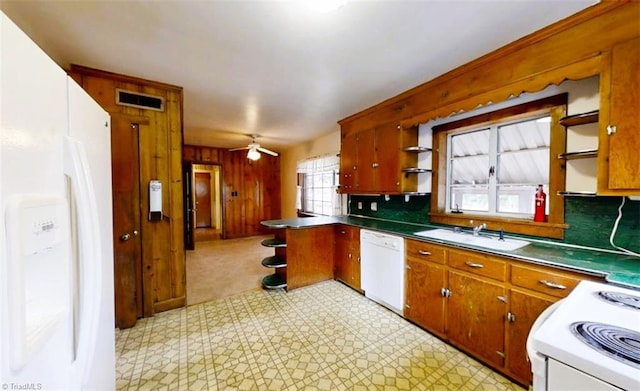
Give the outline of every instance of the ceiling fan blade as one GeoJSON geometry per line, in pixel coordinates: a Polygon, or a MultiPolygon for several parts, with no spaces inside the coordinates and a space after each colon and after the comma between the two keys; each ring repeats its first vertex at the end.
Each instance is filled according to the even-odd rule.
{"type": "Polygon", "coordinates": [[[257,150],[264,153],[274,156],[278,156],[279,154],[276,152],[260,147],[258,147],[257,150]]]}
{"type": "Polygon", "coordinates": [[[251,149],[248,147],[240,147],[242,148],[236,148],[230,149],[227,151],[237,151],[251,149]]]}

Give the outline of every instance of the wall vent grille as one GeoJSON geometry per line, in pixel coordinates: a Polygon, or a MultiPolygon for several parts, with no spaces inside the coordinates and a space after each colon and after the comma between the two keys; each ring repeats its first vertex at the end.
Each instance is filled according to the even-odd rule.
{"type": "Polygon", "coordinates": [[[162,97],[124,90],[120,89],[116,89],[116,104],[126,106],[157,111],[164,111],[164,98],[162,97]]]}

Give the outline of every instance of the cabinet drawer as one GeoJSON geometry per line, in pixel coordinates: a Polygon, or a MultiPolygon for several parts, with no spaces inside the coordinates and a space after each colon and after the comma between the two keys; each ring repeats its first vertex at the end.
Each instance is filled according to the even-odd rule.
{"type": "Polygon", "coordinates": [[[518,265],[512,265],[511,272],[511,280],[512,284],[539,292],[544,293],[561,298],[566,297],[581,280],[579,276],[539,267],[534,267],[518,265]]]}
{"type": "Polygon", "coordinates": [[[496,258],[492,258],[486,255],[456,250],[449,250],[449,265],[458,269],[482,276],[489,277],[501,281],[505,281],[506,277],[506,262],[496,258]]]}
{"type": "Polygon", "coordinates": [[[424,242],[412,240],[405,240],[405,253],[407,258],[431,261],[436,263],[445,264],[446,258],[445,259],[446,250],[444,247],[424,242]]]}

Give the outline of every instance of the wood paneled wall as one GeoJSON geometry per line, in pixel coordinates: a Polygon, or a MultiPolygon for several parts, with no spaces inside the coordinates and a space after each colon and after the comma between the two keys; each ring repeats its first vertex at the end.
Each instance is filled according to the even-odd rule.
{"type": "Polygon", "coordinates": [[[182,150],[182,116],[183,96],[181,87],[97,70],[72,64],[69,74],[106,110],[112,114],[122,114],[143,119],[148,122],[148,126],[140,127],[139,142],[139,157],[141,209],[142,215],[140,231],[142,237],[143,293],[144,316],[150,316],[157,312],[184,306],[186,302],[186,292],[183,206],[181,154],[182,150]],[[165,111],[158,111],[135,108],[116,104],[116,88],[165,98],[165,111]],[[162,209],[164,217],[161,221],[149,221],[146,214],[149,209],[148,186],[151,179],[160,180],[163,185],[162,209]]]}
{"type": "Polygon", "coordinates": [[[243,237],[270,233],[269,229],[260,225],[260,221],[281,218],[281,210],[280,158],[264,154],[256,161],[248,160],[246,151],[237,151],[231,152],[224,149],[202,146],[184,145],[183,150],[183,158],[185,162],[199,163],[218,164],[222,165],[223,196],[223,238],[230,238],[243,237]]]}

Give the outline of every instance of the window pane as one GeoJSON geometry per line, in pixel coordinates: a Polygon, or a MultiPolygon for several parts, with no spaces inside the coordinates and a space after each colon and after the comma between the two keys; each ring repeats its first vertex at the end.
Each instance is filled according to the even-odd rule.
{"type": "Polygon", "coordinates": [[[548,184],[549,170],[550,118],[546,117],[534,119],[498,127],[498,145],[497,178],[499,184],[525,185],[548,184]]]}
{"type": "Polygon", "coordinates": [[[485,129],[458,135],[451,136],[451,150],[452,152],[450,185],[469,184],[488,184],[489,160],[489,142],[490,136],[489,129],[485,129]]]}
{"type": "Polygon", "coordinates": [[[448,207],[453,210],[461,209],[462,210],[487,212],[489,209],[489,197],[488,186],[456,186],[451,189],[451,203],[448,207]]]}
{"type": "Polygon", "coordinates": [[[524,214],[533,214],[533,194],[535,191],[535,186],[498,186],[498,211],[503,213],[524,214]]]}

